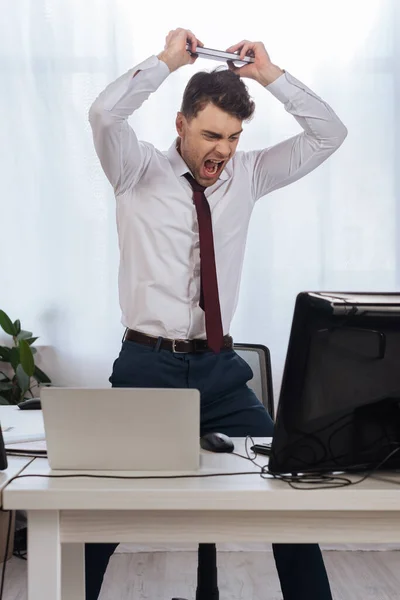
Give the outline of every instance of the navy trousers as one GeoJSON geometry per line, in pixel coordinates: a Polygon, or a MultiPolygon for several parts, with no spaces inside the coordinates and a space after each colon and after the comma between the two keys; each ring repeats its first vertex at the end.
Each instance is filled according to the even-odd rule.
{"type": "MultiPolygon", "coordinates": [[[[249,435],[256,437],[271,437],[273,432],[273,423],[264,407],[247,385],[253,374],[246,362],[233,351],[226,350],[217,355],[211,352],[200,354],[175,354],[169,351],[149,348],[131,341],[124,341],[119,355],[114,364],[110,381],[113,387],[136,387],[191,388],[198,389],[201,394],[201,435],[210,432],[220,432],[233,437],[242,437],[249,435]]],[[[314,544],[273,544],[273,551],[283,594],[284,600],[332,600],[328,579],[319,546],[314,544]]],[[[97,600],[99,595],[104,575],[110,558],[118,544],[86,544],[85,550],[86,572],[86,600],[97,600]]]]}

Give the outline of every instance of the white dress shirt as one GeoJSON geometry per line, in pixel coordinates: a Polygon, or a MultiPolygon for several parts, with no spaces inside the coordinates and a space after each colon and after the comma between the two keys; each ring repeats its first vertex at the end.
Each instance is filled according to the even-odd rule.
{"type": "MultiPolygon", "coordinates": [[[[176,339],[206,338],[204,311],[199,307],[200,285],[200,263],[198,225],[190,184],[183,176],[189,169],[177,150],[175,140],[167,152],[162,152],[149,143],[138,140],[127,119],[163,82],[169,74],[168,66],[153,55],[110,84],[98,97],[90,108],[89,119],[92,128],[95,148],[105,173],[115,191],[120,255],[119,280],[119,294],[123,325],[150,335],[176,339]]],[[[226,166],[216,183],[206,189],[205,193],[211,208],[220,303],[224,335],[228,334],[237,303],[249,221],[256,201],[270,192],[297,180],[317,167],[339,147],[346,137],[347,130],[331,108],[303,84],[286,72],[265,88],[277,98],[302,127],[303,132],[272,147],[248,152],[238,151],[226,166]]]]}

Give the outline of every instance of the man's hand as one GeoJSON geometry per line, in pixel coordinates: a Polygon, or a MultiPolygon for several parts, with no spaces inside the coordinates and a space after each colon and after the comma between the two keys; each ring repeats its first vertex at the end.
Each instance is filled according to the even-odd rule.
{"type": "Polygon", "coordinates": [[[225,50],[228,52],[238,52],[238,56],[242,59],[246,56],[252,56],[255,62],[239,67],[235,67],[234,62],[228,61],[229,69],[242,77],[254,79],[264,86],[269,85],[285,72],[272,63],[263,43],[261,42],[251,42],[246,39],[225,50]]]}
{"type": "Polygon", "coordinates": [[[175,30],[170,31],[166,38],[166,41],[164,49],[158,56],[159,59],[166,63],[170,71],[172,72],[185,65],[190,64],[194,64],[198,57],[197,56],[193,56],[187,51],[186,46],[188,41],[190,44],[190,49],[192,53],[195,53],[197,46],[205,46],[190,30],[180,28],[175,30]]]}

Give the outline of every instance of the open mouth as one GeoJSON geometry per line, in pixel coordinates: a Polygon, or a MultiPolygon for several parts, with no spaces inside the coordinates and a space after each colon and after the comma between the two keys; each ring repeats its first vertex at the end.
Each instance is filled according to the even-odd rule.
{"type": "Polygon", "coordinates": [[[219,161],[211,159],[205,161],[203,166],[203,170],[207,178],[208,177],[214,177],[218,174],[220,173],[224,164],[224,161],[219,161]]]}

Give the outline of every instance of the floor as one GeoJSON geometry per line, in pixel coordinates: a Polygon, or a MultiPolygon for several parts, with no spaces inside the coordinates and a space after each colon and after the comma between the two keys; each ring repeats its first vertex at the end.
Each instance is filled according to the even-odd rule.
{"type": "MultiPolygon", "coordinates": [[[[195,580],[197,556],[195,552],[157,552],[153,553],[117,554],[111,560],[100,600],[170,600],[174,596],[195,600],[195,580]]],[[[381,552],[345,552],[330,551],[323,553],[332,584],[334,600],[400,600],[400,552],[393,551],[381,552]]],[[[219,582],[221,600],[282,600],[271,552],[219,552],[219,582]]],[[[26,600],[26,561],[14,557],[7,563],[5,594],[3,600],[26,600]]]]}

